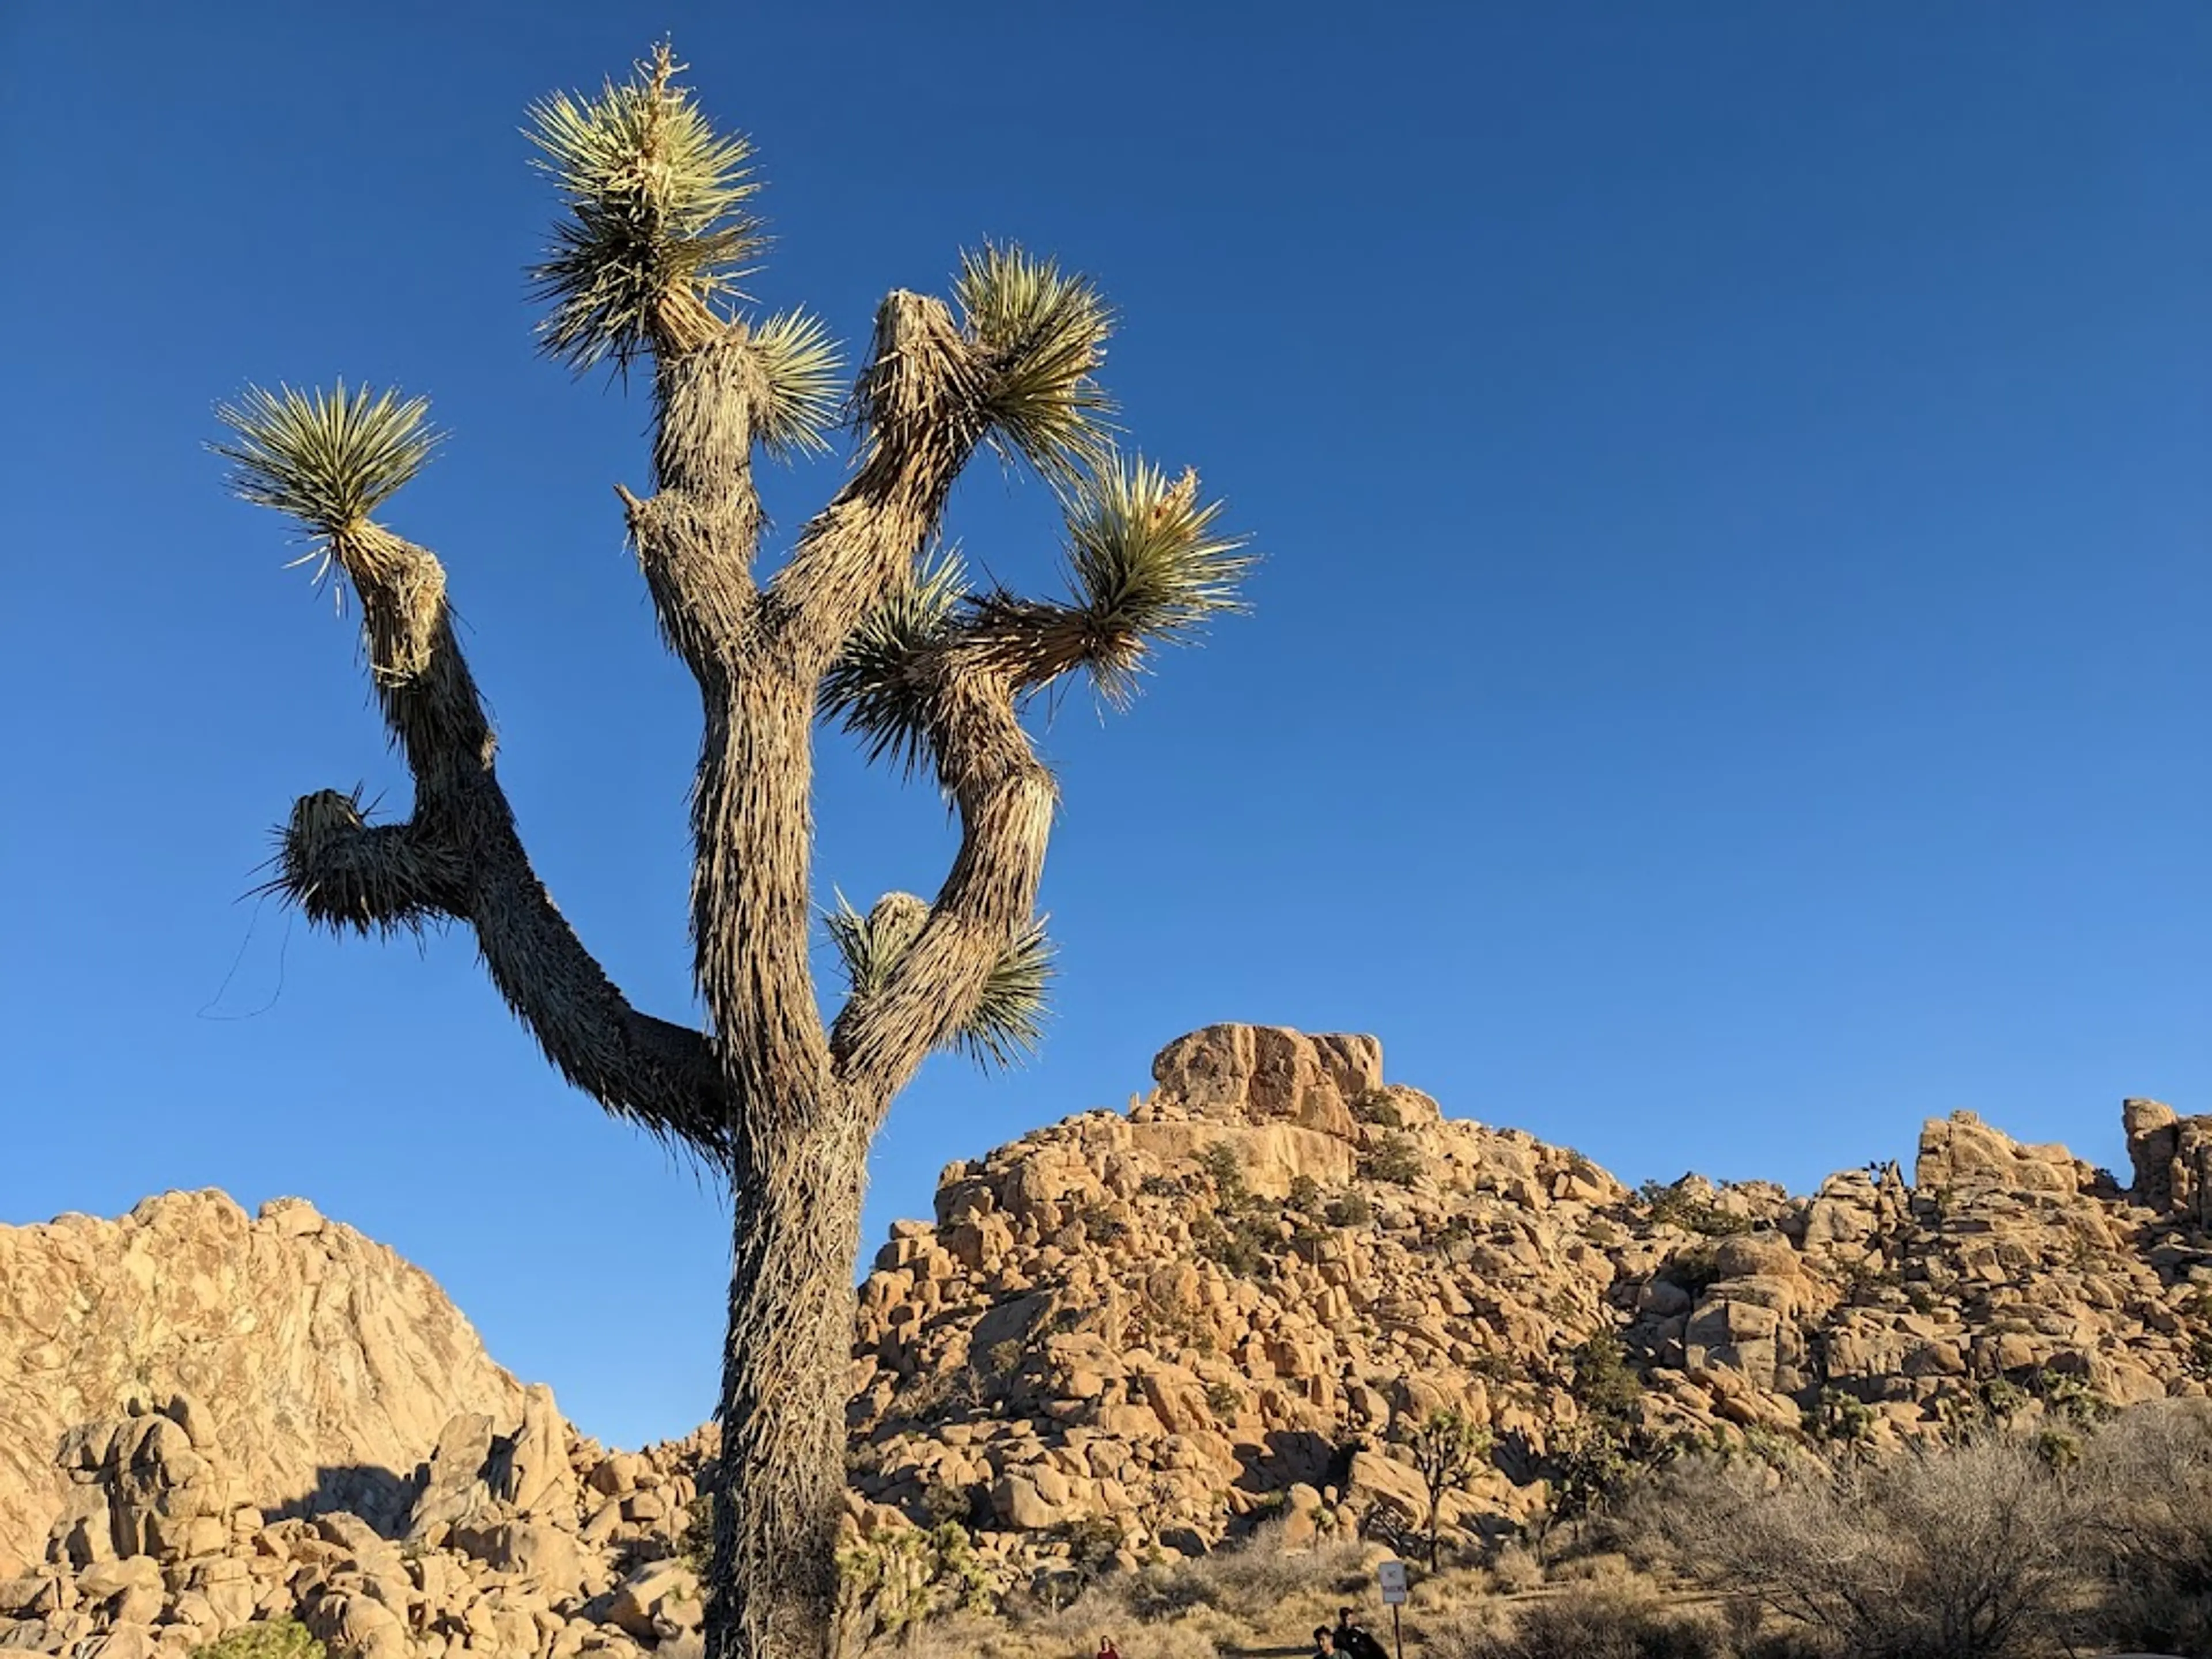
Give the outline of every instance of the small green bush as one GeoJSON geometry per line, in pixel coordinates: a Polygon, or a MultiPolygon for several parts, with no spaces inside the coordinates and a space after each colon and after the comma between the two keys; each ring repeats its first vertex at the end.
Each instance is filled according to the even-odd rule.
{"type": "Polygon", "coordinates": [[[214,1642],[192,1650],[191,1659],[327,1659],[327,1650],[298,1620],[289,1617],[253,1622],[229,1632],[214,1642]]]}
{"type": "Polygon", "coordinates": [[[1629,1363],[1626,1350],[1620,1334],[1608,1326],[1595,1329],[1570,1355],[1573,1369],[1572,1395],[1583,1409],[1597,1417],[1624,1422],[1636,1415],[1644,1390],[1643,1379],[1629,1363]]]}
{"type": "Polygon", "coordinates": [[[701,1490],[686,1507],[684,1524],[677,1541],[677,1557],[702,1576],[708,1571],[713,1552],[713,1492],[701,1490]]]}
{"type": "Polygon", "coordinates": [[[1282,1244],[1279,1222],[1271,1215],[1248,1210],[1202,1218],[1192,1229],[1193,1245],[1199,1255],[1213,1261],[1239,1277],[1255,1277],[1262,1272],[1282,1244]]]}
{"type": "Polygon", "coordinates": [[[1418,1147],[1410,1138],[1401,1133],[1389,1134],[1371,1155],[1363,1162],[1362,1172],[1367,1178],[1410,1187],[1422,1174],[1423,1162],[1418,1147]]]}
{"type": "Polygon", "coordinates": [[[1739,1235],[1751,1231],[1750,1218],[1725,1212],[1710,1201],[1699,1199],[1679,1185],[1666,1185],[1655,1181],[1646,1181],[1638,1189],[1638,1196],[1645,1206],[1650,1220],[1656,1224],[1669,1224],[1709,1237],[1739,1235]]]}
{"type": "Polygon", "coordinates": [[[1212,1183],[1221,1203],[1227,1207],[1242,1205],[1249,1195],[1243,1163],[1235,1148],[1224,1140],[1209,1146],[1197,1158],[1198,1167],[1212,1183]]]}
{"type": "Polygon", "coordinates": [[[1352,1190],[1341,1195],[1328,1203],[1324,1218],[1329,1225],[1340,1228],[1360,1227],[1370,1224],[1375,1218],[1371,1201],[1363,1194],[1352,1190]]]}
{"type": "Polygon", "coordinates": [[[1398,1108],[1383,1090],[1369,1090],[1363,1092],[1352,1102],[1350,1109],[1354,1118],[1359,1121],[1394,1129],[1403,1127],[1403,1118],[1398,1108]]]}
{"type": "Polygon", "coordinates": [[[1672,1282],[1695,1298],[1721,1278],[1717,1249],[1711,1243],[1686,1246],[1674,1251],[1658,1270],[1658,1275],[1672,1282]]]}

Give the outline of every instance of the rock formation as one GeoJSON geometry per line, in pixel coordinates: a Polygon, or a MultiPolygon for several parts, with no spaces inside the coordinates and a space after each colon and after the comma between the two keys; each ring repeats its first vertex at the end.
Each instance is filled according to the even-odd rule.
{"type": "Polygon", "coordinates": [[[317,1503],[382,1519],[451,1415],[465,1408],[512,1419],[523,1406],[521,1386],[490,1361],[473,1329],[425,1273],[299,1199],[272,1200],[252,1219],[225,1194],[208,1190],[149,1197],[118,1222],[73,1214],[0,1231],[0,1576],[37,1559],[68,1484],[55,1458],[64,1433],[88,1420],[120,1418],[135,1399],[144,1411],[180,1392],[203,1403],[209,1418],[191,1426],[195,1451],[217,1449],[257,1504],[275,1510],[317,1503]]]}
{"type": "MultiPolygon", "coordinates": [[[[1293,1539],[1423,1521],[1429,1498],[1405,1443],[1408,1429],[1450,1406],[1488,1433],[1483,1465],[1440,1502],[1447,1528],[1480,1536],[1576,1502],[1609,1455],[1648,1458],[1682,1444],[1850,1442],[1890,1447],[1974,1413],[2048,1421],[2212,1389],[2212,1121],[2136,1099],[2124,1106],[2132,1183],[1958,1114],[1925,1127],[1910,1182],[1895,1164],[1835,1175],[1808,1198],[1761,1182],[1629,1189],[1573,1152],[1444,1114],[1419,1091],[1386,1083],[1374,1039],[1218,1025],[1171,1043],[1131,1110],[1085,1112],[944,1173],[932,1223],[898,1222],[859,1292],[852,1396],[851,1543],[913,1580],[957,1554],[962,1592],[1215,1547],[1264,1517],[1293,1539]]],[[[337,1648],[373,1658],[685,1655],[697,1645],[696,1495],[712,1478],[713,1430],[641,1452],[604,1451],[564,1424],[548,1390],[515,1385],[422,1273],[290,1200],[251,1223],[222,1195],[176,1194],[112,1224],[79,1217],[0,1234],[0,1646],[92,1659],[170,1659],[251,1618],[292,1613],[337,1648]]]]}
{"type": "Polygon", "coordinates": [[[1228,1025],[1184,1036],[1158,1056],[1154,1091],[1128,1113],[1085,1113],[945,1173],[934,1224],[898,1224],[862,1289],[852,1424],[860,1444],[854,1491],[875,1527],[950,1513],[973,1518],[983,1548],[1019,1557],[1045,1537],[1103,1523],[1118,1530],[1126,1559],[1171,1542],[1215,1545],[1249,1517],[1283,1511],[1356,1527],[1380,1504],[1418,1518],[1428,1502],[1401,1442],[1425,1413],[1451,1405],[1492,1431],[1493,1467],[1444,1501],[1455,1525],[1505,1527],[1553,1502],[1594,1425],[1645,1451],[1734,1432],[1894,1443],[1975,1411],[2093,1410],[2205,1390],[2212,1370],[2212,1254],[2203,1233],[2212,1175],[2212,1121],[2137,1100],[2126,1106],[2133,1188],[2055,1146],[2024,1146],[1965,1112],[1926,1126],[1911,1183],[1894,1165],[1833,1176],[1808,1199],[1758,1182],[1717,1188],[1698,1179],[1635,1194],[1578,1156],[1517,1132],[1444,1118],[1428,1096],[1384,1084],[1374,1040],[1228,1025]],[[1632,1372],[1633,1408],[1601,1395],[1609,1343],[1632,1372]]]}

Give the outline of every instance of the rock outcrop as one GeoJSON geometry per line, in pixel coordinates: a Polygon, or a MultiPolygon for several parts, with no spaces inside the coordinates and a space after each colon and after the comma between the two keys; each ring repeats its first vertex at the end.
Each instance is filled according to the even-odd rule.
{"type": "Polygon", "coordinates": [[[1027,1559],[1042,1541],[1110,1526],[1130,1560],[1177,1539],[1212,1546],[1256,1516],[1321,1511],[1322,1524],[1361,1526],[1381,1507],[1419,1517],[1427,1504],[1401,1441],[1436,1407],[1454,1406],[1492,1431],[1492,1467],[1445,1500],[1455,1524],[1505,1528],[1546,1506],[1595,1428],[1642,1452],[1735,1434],[1897,1443],[1976,1412],[2087,1411],[2205,1390],[2212,1367],[2212,1252],[2204,1234],[2212,1122],[2130,1101],[2132,1189],[2057,1146],[2023,1146],[1965,1112],[1926,1126],[1910,1183],[1894,1164],[1833,1176],[1808,1199],[1760,1182],[1717,1188],[1696,1178],[1634,1194],[1576,1154],[1516,1132],[1445,1118],[1425,1094],[1385,1084],[1375,1040],[1230,1025],[1191,1034],[1160,1053],[1152,1093],[1127,1113],[1085,1113],[945,1173],[933,1225],[900,1223],[862,1289],[852,1425],[860,1440],[855,1498],[872,1527],[954,1513],[974,1521],[983,1549],[1027,1559]]]}
{"type": "MultiPolygon", "coordinates": [[[[888,1584],[954,1572],[964,1598],[1070,1570],[1207,1550],[1266,1517],[1291,1541],[1425,1521],[1429,1496],[1405,1444],[1407,1430],[1449,1406],[1489,1434],[1480,1466],[1439,1502],[1446,1528],[1494,1534],[1583,1494],[1608,1464],[1689,1445],[1898,1444],[1978,1413],[2063,1429],[2069,1418],[2212,1389],[2212,1121],[2128,1101],[2129,1187],[2056,1146],[2025,1146],[1966,1113],[1926,1125],[1910,1182],[1895,1163],[1834,1175],[1804,1198],[1764,1182],[1626,1187],[1571,1150],[1444,1114],[1421,1091],[1387,1083],[1374,1039],[1218,1025],[1170,1044],[1130,1110],[1085,1112],[944,1173],[932,1222],[897,1222],[859,1293],[851,1395],[850,1540],[888,1584]]],[[[150,1200],[126,1219],[0,1231],[0,1647],[89,1659],[172,1659],[250,1619],[288,1613],[349,1655],[681,1659],[699,1650],[698,1493],[713,1483],[714,1430],[640,1452],[605,1451],[564,1424],[548,1390],[516,1385],[422,1274],[292,1200],[251,1222],[218,1194],[150,1200]]]]}
{"type": "Polygon", "coordinates": [[[151,1408],[180,1393],[199,1403],[194,1423],[169,1427],[190,1438],[196,1455],[218,1451],[247,1501],[272,1510],[319,1506],[385,1518],[453,1413],[473,1409],[509,1421],[522,1410],[523,1389],[489,1358],[473,1329],[426,1273],[297,1199],[272,1200],[253,1219],[223,1194],[206,1190],[150,1197],[118,1221],[72,1214],[40,1224],[0,1229],[0,1572],[38,1559],[54,1514],[73,1494],[55,1455],[65,1433],[88,1421],[120,1419],[137,1401],[139,1424],[167,1444],[151,1408]]]}

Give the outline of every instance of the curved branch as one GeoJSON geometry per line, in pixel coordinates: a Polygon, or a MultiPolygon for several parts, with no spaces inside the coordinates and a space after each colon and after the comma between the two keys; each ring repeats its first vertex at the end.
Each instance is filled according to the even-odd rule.
{"type": "Polygon", "coordinates": [[[634,1010],[578,939],[531,866],[494,767],[495,743],[479,693],[453,634],[441,566],[433,555],[369,524],[335,534],[330,548],[359,595],[379,705],[415,779],[414,812],[404,824],[368,825],[354,798],[326,791],[301,799],[282,836],[281,873],[274,884],[322,925],[387,931],[443,918],[471,923],[492,981],[562,1075],[615,1114],[692,1149],[719,1170],[729,1168],[728,1118],[720,1071],[702,1036],[634,1010]]]}
{"type": "Polygon", "coordinates": [[[913,562],[937,526],[950,488],[988,431],[984,369],[947,308],[935,299],[899,290],[886,297],[878,310],[870,362],[860,376],[854,398],[866,446],[854,477],[805,527],[794,550],[770,585],[777,637],[792,674],[811,689],[863,616],[883,595],[911,580],[913,562]]]}
{"type": "Polygon", "coordinates": [[[967,1022],[994,969],[1031,923],[1058,793],[1049,771],[1038,759],[1017,714],[1018,686],[988,655],[955,644],[933,660],[928,723],[939,777],[956,803],[963,829],[959,849],[919,934],[878,988],[848,1003],[836,1024],[830,1043],[840,1076],[862,1100],[885,1104],[933,1050],[944,1045],[967,1022]]]}

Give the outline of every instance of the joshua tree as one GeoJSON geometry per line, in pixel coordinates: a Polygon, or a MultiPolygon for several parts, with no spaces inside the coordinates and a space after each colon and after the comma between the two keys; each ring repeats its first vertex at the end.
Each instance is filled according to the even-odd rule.
{"type": "Polygon", "coordinates": [[[1494,1442],[1489,1431],[1455,1407],[1432,1410],[1405,1435],[1428,1500],[1425,1544],[1429,1570],[1436,1571],[1440,1554],[1442,1524],[1442,1499],[1446,1492],[1458,1489],[1488,1459],[1494,1442]]]}
{"type": "Polygon", "coordinates": [[[1152,650],[1233,609],[1248,562],[1196,485],[1115,453],[1095,377],[1110,318],[1091,283],[1007,246],[963,255],[949,304],[906,291],[885,298],[846,407],[854,451],[847,478],[772,573],[755,574],[761,527],[753,459],[826,450],[839,414],[836,356],[823,325],[804,314],[755,317],[732,284],[762,247],[746,141],[711,128],[664,47],[625,83],[535,106],[532,135],[565,209],[537,278],[544,350],[574,368],[651,366],[653,493],[617,492],[662,637],[696,678],[705,722],[692,801],[691,939],[703,1031],[634,1009],[577,939],[532,868],[494,768],[495,736],[453,627],[439,559],[371,517],[420,469],[437,441],[422,402],[363,390],[252,392],[222,412],[236,492],[299,521],[359,601],[376,697],[414,781],[408,818],[371,823],[357,795],[325,790],[300,799],[282,831],[273,888],[325,927],[381,934],[450,921],[470,925],[493,981],[563,1076],[611,1112],[693,1152],[728,1183],[734,1255],[718,1416],[723,1435],[708,1587],[708,1653],[717,1659],[818,1653],[831,1626],[847,1372],[866,1153],[894,1097],[931,1052],[950,1047],[1003,1060],[1036,1036],[1049,963],[1034,906],[1057,792],[1021,720],[1033,697],[1081,673],[1111,702],[1127,699],[1152,650]],[[809,970],[811,732],[817,719],[840,722],[878,759],[931,775],[957,810],[962,839],[933,900],[891,893],[863,915],[837,902],[826,923],[850,982],[841,1009],[826,1021],[809,970]],[[1068,598],[1048,601],[970,585],[957,561],[933,553],[947,491],[979,447],[1034,469],[1065,504],[1068,598]]]}

